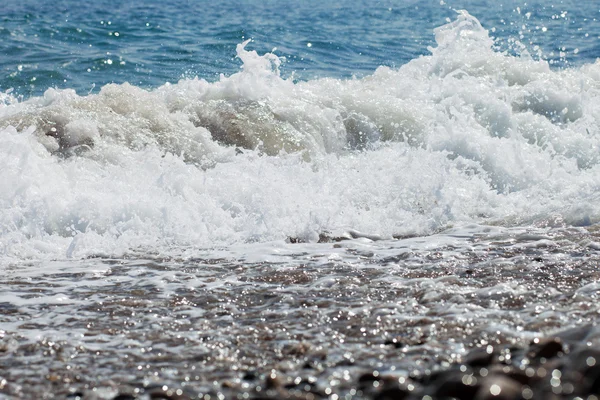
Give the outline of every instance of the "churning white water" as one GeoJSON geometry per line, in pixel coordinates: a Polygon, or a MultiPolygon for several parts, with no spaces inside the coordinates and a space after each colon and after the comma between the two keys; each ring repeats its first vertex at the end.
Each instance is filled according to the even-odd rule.
{"type": "Polygon", "coordinates": [[[466,224],[521,225],[591,225],[599,220],[599,111],[600,63],[564,70],[552,70],[545,61],[534,60],[525,53],[518,57],[496,51],[487,32],[474,17],[463,11],[456,20],[435,30],[437,48],[395,70],[383,66],[365,79],[321,79],[298,83],[278,75],[279,58],[272,54],[258,55],[247,41],[237,47],[244,65],[240,72],[211,83],[195,78],[149,91],[128,84],[104,86],[98,95],[77,96],[74,91],[48,89],[44,96],[19,103],[6,94],[0,110],[0,161],[1,251],[3,263],[30,258],[57,258],[123,254],[138,248],[165,250],[181,246],[206,247],[246,242],[280,240],[292,237],[312,241],[325,232],[337,235],[353,230],[389,238],[395,235],[425,235],[466,224]]]}

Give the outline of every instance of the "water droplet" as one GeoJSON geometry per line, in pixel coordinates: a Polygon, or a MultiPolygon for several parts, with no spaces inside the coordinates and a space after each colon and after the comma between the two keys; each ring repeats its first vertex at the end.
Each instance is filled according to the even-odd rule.
{"type": "Polygon", "coordinates": [[[501,389],[499,385],[495,384],[492,384],[490,388],[490,392],[493,396],[497,396],[501,393],[501,389]]]}

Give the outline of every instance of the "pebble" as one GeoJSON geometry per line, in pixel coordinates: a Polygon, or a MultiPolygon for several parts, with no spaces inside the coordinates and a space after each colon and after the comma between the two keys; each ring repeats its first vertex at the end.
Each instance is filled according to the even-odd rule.
{"type": "MultiPolygon", "coordinates": [[[[427,370],[400,373],[391,371],[401,371],[400,367],[392,365],[360,374],[342,386],[329,388],[321,384],[328,380],[312,368],[310,378],[286,376],[277,369],[265,371],[247,371],[239,377],[247,385],[244,394],[240,385],[223,385],[228,398],[317,400],[332,398],[352,390],[355,395],[351,398],[379,400],[445,400],[449,399],[464,400],[551,400],[600,398],[600,344],[597,338],[599,330],[595,327],[586,326],[574,328],[546,337],[537,338],[525,347],[499,345],[476,347],[452,364],[427,370]],[[263,388],[254,392],[254,386],[263,388]]],[[[174,389],[164,390],[161,386],[139,388],[141,398],[124,389],[111,400],[131,400],[139,398],[174,400],[183,400],[195,398],[193,394],[174,389]]],[[[69,394],[82,399],[94,399],[81,392],[69,394]]],[[[395,346],[396,342],[389,342],[389,346],[395,346]]]]}
{"type": "Polygon", "coordinates": [[[557,337],[551,337],[549,338],[537,339],[533,341],[529,348],[528,354],[528,358],[537,360],[542,358],[547,359],[559,356],[564,352],[563,344],[561,339],[557,337]]]}
{"type": "Polygon", "coordinates": [[[401,400],[406,399],[410,396],[410,392],[402,388],[398,387],[390,387],[382,389],[379,393],[377,393],[374,397],[375,400],[401,400]]]}
{"type": "Polygon", "coordinates": [[[136,398],[135,396],[128,394],[120,394],[116,396],[111,400],[135,400],[136,398]]]}
{"type": "MultiPolygon", "coordinates": [[[[463,400],[469,400],[474,399],[480,388],[477,377],[473,376],[473,374],[464,373],[457,370],[452,370],[445,374],[438,375],[436,380],[439,380],[432,393],[435,398],[441,398],[448,397],[463,400]]],[[[433,381],[432,384],[436,384],[433,381]]]]}
{"type": "Polygon", "coordinates": [[[498,359],[498,353],[490,346],[482,348],[478,348],[472,351],[466,356],[464,360],[464,364],[473,367],[484,367],[490,365],[498,359]]]}
{"type": "MultiPolygon", "coordinates": [[[[583,343],[577,340],[589,337],[593,328],[587,327],[575,328],[546,337],[538,338],[525,347],[514,347],[488,346],[475,348],[462,358],[462,362],[457,362],[444,369],[438,369],[431,373],[419,376],[413,373],[415,390],[411,392],[386,387],[370,395],[372,399],[406,399],[415,400],[425,398],[433,400],[441,399],[474,400],[555,400],[579,398],[585,399],[600,392],[600,349],[597,343],[583,343]]],[[[374,381],[376,377],[365,374],[358,378],[357,387],[362,387],[369,381],[374,381]]]]}

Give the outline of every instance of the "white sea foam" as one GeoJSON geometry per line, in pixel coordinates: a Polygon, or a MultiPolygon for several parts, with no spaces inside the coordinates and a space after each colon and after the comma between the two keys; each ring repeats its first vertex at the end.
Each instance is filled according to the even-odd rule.
{"type": "Polygon", "coordinates": [[[520,225],[593,224],[600,219],[599,191],[600,183],[600,62],[566,70],[551,70],[546,62],[533,60],[527,54],[517,57],[495,51],[487,32],[475,18],[462,11],[455,21],[435,30],[437,45],[429,55],[415,59],[396,70],[381,66],[371,76],[353,80],[323,79],[295,83],[278,76],[279,60],[274,54],[257,55],[246,42],[238,46],[238,55],[244,64],[241,72],[212,83],[196,78],[148,91],[128,84],[104,86],[98,95],[78,96],[74,91],[49,89],[43,96],[18,103],[7,94],[0,101],[0,251],[3,263],[25,258],[76,258],[94,255],[119,255],[139,248],[161,252],[173,247],[207,247],[257,241],[281,240],[291,237],[315,241],[324,231],[336,235],[355,230],[354,236],[429,234],[456,226],[472,224],[520,225]]]}

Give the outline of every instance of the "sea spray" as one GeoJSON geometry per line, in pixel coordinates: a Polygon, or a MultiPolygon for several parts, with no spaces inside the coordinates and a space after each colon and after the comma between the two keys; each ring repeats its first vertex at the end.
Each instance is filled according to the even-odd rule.
{"type": "Polygon", "coordinates": [[[546,61],[499,52],[477,19],[463,11],[450,23],[436,30],[437,48],[397,69],[381,67],[370,76],[347,80],[328,78],[297,82],[279,76],[279,57],[247,50],[248,40],[236,48],[244,65],[241,71],[212,83],[202,79],[186,79],[150,91],[127,83],[105,85],[98,94],[81,96],[70,90],[48,89],[44,95],[19,102],[7,101],[0,110],[3,182],[2,201],[3,253],[5,257],[83,257],[95,254],[121,254],[129,249],[196,245],[204,246],[295,238],[314,241],[322,234],[343,234],[351,229],[383,237],[429,234],[470,223],[512,226],[559,220],[566,224],[585,225],[598,222],[598,180],[597,92],[600,63],[564,70],[552,70],[546,61]]]}

